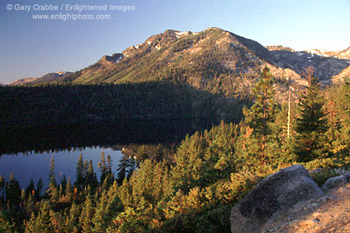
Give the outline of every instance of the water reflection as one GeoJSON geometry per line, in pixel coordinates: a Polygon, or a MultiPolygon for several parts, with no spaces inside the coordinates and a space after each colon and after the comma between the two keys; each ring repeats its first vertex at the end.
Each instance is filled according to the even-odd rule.
{"type": "Polygon", "coordinates": [[[184,119],[169,121],[125,121],[112,124],[76,125],[66,125],[42,126],[23,128],[6,128],[0,129],[0,155],[5,154],[15,154],[21,152],[31,151],[40,152],[46,152],[51,150],[62,151],[68,148],[101,147],[109,148],[113,147],[117,144],[122,145],[133,143],[140,144],[155,144],[181,141],[186,135],[194,132],[197,128],[192,127],[191,121],[184,119]]]}
{"type": "Polygon", "coordinates": [[[92,160],[94,169],[98,178],[100,177],[100,172],[97,165],[100,160],[101,154],[103,151],[106,157],[110,154],[112,161],[112,171],[116,176],[116,171],[118,163],[122,156],[123,155],[120,150],[115,150],[108,148],[95,147],[91,148],[68,149],[60,151],[53,151],[41,153],[32,152],[20,153],[16,156],[5,154],[0,157],[0,172],[8,182],[11,171],[19,182],[22,188],[28,187],[31,177],[36,185],[40,177],[43,181],[44,188],[48,186],[49,180],[49,168],[52,155],[55,162],[55,171],[56,179],[60,184],[64,176],[70,177],[72,183],[76,182],[76,165],[80,154],[83,154],[83,160],[92,160]]]}

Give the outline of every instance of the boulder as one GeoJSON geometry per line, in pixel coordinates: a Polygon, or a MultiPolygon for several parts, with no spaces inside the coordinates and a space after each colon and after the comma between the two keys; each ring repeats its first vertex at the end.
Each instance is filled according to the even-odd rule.
{"type": "Polygon", "coordinates": [[[325,192],[329,190],[337,187],[344,186],[347,184],[347,177],[345,175],[342,175],[338,176],[330,178],[323,184],[322,189],[325,192]]]}
{"type": "Polygon", "coordinates": [[[260,232],[262,226],[279,210],[290,208],[299,202],[319,197],[323,192],[313,180],[306,169],[301,165],[296,165],[283,169],[278,172],[267,177],[257,184],[255,188],[248,194],[237,204],[232,209],[230,219],[232,233],[248,233],[260,232]]]}

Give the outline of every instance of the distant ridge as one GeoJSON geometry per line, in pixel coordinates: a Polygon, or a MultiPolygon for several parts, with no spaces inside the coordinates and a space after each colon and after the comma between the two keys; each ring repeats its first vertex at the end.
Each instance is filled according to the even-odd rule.
{"type": "Polygon", "coordinates": [[[22,85],[29,84],[48,83],[56,80],[61,77],[63,77],[69,74],[71,74],[71,72],[52,72],[54,73],[49,73],[42,76],[38,78],[28,78],[20,79],[10,84],[11,85],[17,86],[22,85]]]}

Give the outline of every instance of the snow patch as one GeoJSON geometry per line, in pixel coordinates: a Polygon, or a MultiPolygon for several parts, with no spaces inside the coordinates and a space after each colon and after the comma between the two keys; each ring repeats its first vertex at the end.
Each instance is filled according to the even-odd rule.
{"type": "Polygon", "coordinates": [[[158,50],[162,49],[161,48],[161,47],[157,45],[155,48],[158,50]]]}
{"type": "Polygon", "coordinates": [[[123,59],[124,55],[122,56],[120,56],[116,61],[116,63],[123,59]]]}
{"type": "Polygon", "coordinates": [[[181,38],[180,37],[188,34],[190,32],[186,31],[184,32],[175,32],[177,38],[181,38]]]}
{"type": "Polygon", "coordinates": [[[146,44],[151,45],[151,42],[149,41],[146,42],[148,43],[146,44]]]}

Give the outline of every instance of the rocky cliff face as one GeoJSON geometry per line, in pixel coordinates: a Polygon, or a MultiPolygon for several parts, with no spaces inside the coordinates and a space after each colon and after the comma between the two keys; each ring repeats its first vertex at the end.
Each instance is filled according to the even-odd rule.
{"type": "Polygon", "coordinates": [[[294,71],[300,75],[308,66],[313,66],[315,76],[319,78],[322,84],[326,85],[332,83],[332,78],[340,73],[345,69],[350,66],[350,60],[343,59],[339,59],[332,57],[325,57],[317,55],[312,53],[306,52],[294,52],[283,50],[276,50],[271,52],[275,58],[270,62],[275,66],[283,68],[288,68],[294,71]]]}

